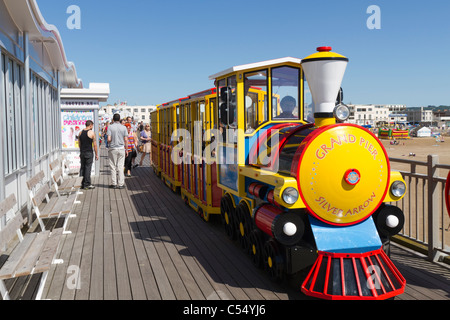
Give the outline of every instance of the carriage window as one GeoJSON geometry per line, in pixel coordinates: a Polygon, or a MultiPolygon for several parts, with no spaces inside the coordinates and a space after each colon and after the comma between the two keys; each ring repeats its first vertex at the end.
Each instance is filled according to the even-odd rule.
{"type": "Polygon", "coordinates": [[[267,122],[267,110],[268,106],[267,101],[267,90],[268,86],[267,75],[267,71],[259,71],[251,73],[245,75],[245,81],[244,85],[245,91],[245,120],[246,124],[245,133],[250,134],[262,123],[267,122]]]}
{"type": "Polygon", "coordinates": [[[208,129],[213,129],[214,127],[214,116],[216,113],[216,98],[213,98],[209,100],[210,105],[209,114],[210,118],[209,121],[209,125],[208,129]]]}
{"type": "Polygon", "coordinates": [[[176,110],[176,128],[179,129],[180,129],[180,105],[177,105],[176,110]]]}
{"type": "Polygon", "coordinates": [[[187,103],[186,106],[186,130],[192,133],[191,113],[192,111],[191,107],[191,103],[187,103]]]}
{"type": "Polygon", "coordinates": [[[205,106],[205,102],[203,101],[201,101],[199,105],[199,112],[200,114],[199,121],[201,121],[201,125],[203,130],[205,130],[205,129],[206,123],[205,125],[206,120],[205,111],[206,113],[205,106]]]}
{"type": "MultiPolygon", "coordinates": [[[[237,86],[236,77],[234,76],[226,79],[227,80],[223,79],[218,82],[219,96],[219,130],[224,134],[224,138],[226,138],[228,129],[232,131],[237,128],[237,105],[236,94],[237,86]]],[[[233,137],[228,137],[237,144],[237,137],[236,132],[233,132],[233,137]]]]}
{"type": "Polygon", "coordinates": [[[165,133],[166,126],[165,128],[166,121],[166,117],[165,117],[166,115],[165,110],[162,110],[162,124],[163,122],[162,129],[162,143],[165,144],[166,142],[166,131],[165,133]]]}
{"type": "Polygon", "coordinates": [[[272,116],[274,120],[299,120],[300,90],[300,70],[292,67],[280,67],[272,69],[272,96],[273,100],[272,109],[272,116]]]}
{"type": "Polygon", "coordinates": [[[229,84],[225,85],[225,80],[221,80],[219,83],[220,102],[219,113],[219,120],[221,125],[228,126],[232,127],[236,125],[237,121],[236,120],[236,81],[235,77],[228,78],[228,83],[229,84]]]}
{"type": "Polygon", "coordinates": [[[233,77],[229,77],[227,80],[227,85],[230,90],[229,95],[229,104],[228,108],[229,118],[229,126],[232,128],[237,128],[237,85],[236,78],[234,75],[233,77]]]}
{"type": "Polygon", "coordinates": [[[184,105],[180,105],[180,129],[184,129],[185,127],[185,109],[184,105]]]}

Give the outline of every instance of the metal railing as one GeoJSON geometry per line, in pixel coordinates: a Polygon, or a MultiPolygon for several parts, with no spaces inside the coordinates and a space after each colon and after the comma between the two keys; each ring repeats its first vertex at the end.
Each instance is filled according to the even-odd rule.
{"type": "Polygon", "coordinates": [[[405,180],[407,187],[407,192],[404,198],[394,205],[396,205],[403,210],[405,217],[405,225],[400,235],[414,241],[427,247],[427,254],[430,261],[438,261],[445,256],[450,255],[450,218],[447,212],[444,195],[445,189],[446,178],[442,177],[443,172],[447,176],[450,165],[439,164],[439,157],[435,155],[430,155],[425,162],[394,158],[390,158],[391,164],[398,163],[405,164],[410,167],[408,171],[399,170],[402,174],[405,180]]]}

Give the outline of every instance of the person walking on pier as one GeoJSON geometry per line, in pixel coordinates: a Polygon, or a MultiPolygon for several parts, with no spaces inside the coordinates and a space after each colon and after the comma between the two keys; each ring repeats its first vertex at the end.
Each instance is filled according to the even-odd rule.
{"type": "Polygon", "coordinates": [[[142,153],[140,161],[140,166],[144,165],[143,164],[144,159],[148,153],[150,158],[150,163],[152,163],[151,154],[151,146],[152,148],[151,141],[151,136],[150,125],[146,124],[143,131],[141,131],[140,135],[140,139],[143,145],[142,153]]]}
{"type": "Polygon", "coordinates": [[[125,165],[126,177],[131,177],[132,163],[133,159],[136,158],[137,154],[136,148],[137,148],[136,142],[137,140],[136,134],[132,131],[132,127],[130,123],[126,123],[125,127],[127,128],[128,136],[128,146],[127,151],[128,149],[128,154],[125,160],[125,165]]]}
{"type": "Polygon", "coordinates": [[[120,123],[120,114],[115,114],[113,117],[113,123],[108,128],[108,135],[109,149],[108,153],[109,157],[109,162],[111,170],[111,183],[110,188],[117,189],[125,189],[125,182],[124,167],[125,157],[128,156],[128,133],[126,127],[120,123]]]}
{"type": "Polygon", "coordinates": [[[92,167],[94,160],[94,151],[95,153],[95,160],[98,161],[99,160],[97,143],[96,140],[96,136],[93,130],[94,124],[90,119],[86,123],[86,128],[82,130],[79,136],[80,158],[81,165],[80,174],[83,178],[81,188],[87,190],[95,189],[91,182],[91,175],[92,167]]]}

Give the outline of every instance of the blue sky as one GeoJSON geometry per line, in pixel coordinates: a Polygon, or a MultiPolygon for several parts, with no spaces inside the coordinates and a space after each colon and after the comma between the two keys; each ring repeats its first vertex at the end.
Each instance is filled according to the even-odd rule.
{"type": "Polygon", "coordinates": [[[91,82],[108,82],[112,88],[108,104],[126,100],[131,105],[155,105],[212,87],[208,76],[232,66],[289,56],[303,58],[315,52],[316,46],[331,45],[335,51],[351,59],[343,83],[346,103],[369,104],[405,104],[409,107],[433,105],[450,105],[450,1],[438,0],[421,1],[331,0],[314,1],[292,0],[269,1],[265,0],[131,0],[127,1],[115,0],[36,0],[47,23],[56,25],[61,35],[68,59],[75,63],[78,75],[86,86],[91,82]],[[66,24],[70,14],[65,12],[70,5],[78,5],[81,11],[81,30],[70,30],[66,24]],[[370,30],[366,25],[371,15],[366,12],[369,5],[377,5],[381,11],[381,30],[370,30]]]}

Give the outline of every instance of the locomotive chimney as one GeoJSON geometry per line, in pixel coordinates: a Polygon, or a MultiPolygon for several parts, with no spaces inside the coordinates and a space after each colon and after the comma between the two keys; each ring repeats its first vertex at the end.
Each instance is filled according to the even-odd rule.
{"type": "Polygon", "coordinates": [[[346,68],[349,60],[344,56],[331,52],[332,47],[320,47],[316,49],[318,52],[302,60],[302,65],[312,96],[313,101],[315,106],[314,115],[315,120],[318,127],[335,123],[335,118],[333,113],[336,106],[336,99],[338,95],[346,68]]]}

